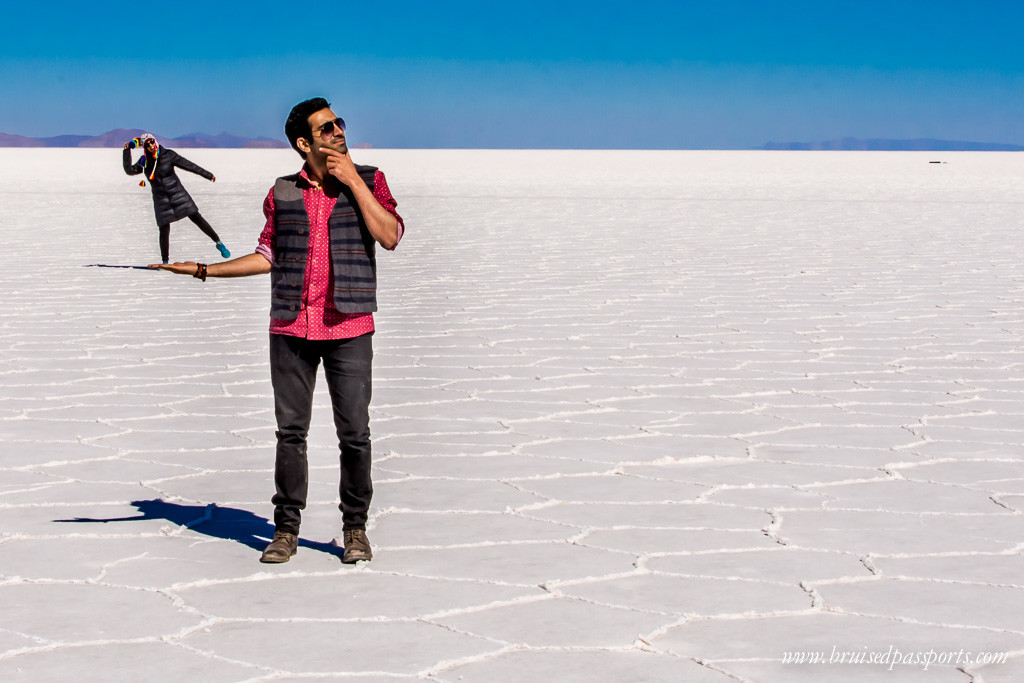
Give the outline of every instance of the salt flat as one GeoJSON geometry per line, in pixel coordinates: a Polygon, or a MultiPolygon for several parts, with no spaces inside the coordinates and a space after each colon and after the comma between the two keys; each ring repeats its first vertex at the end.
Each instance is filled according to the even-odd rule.
{"type": "MultiPolygon", "coordinates": [[[[1024,396],[1023,155],[1000,153],[422,151],[355,150],[355,159],[383,167],[409,229],[397,252],[380,256],[381,304],[375,341],[373,562],[352,568],[338,561],[335,453],[326,392],[318,393],[311,438],[311,494],[298,555],[283,566],[260,565],[258,553],[270,535],[274,427],[266,347],[269,284],[265,278],[201,282],[151,271],[88,266],[147,264],[158,256],[149,191],[121,173],[120,150],[0,149],[0,216],[5,267],[0,276],[0,676],[6,681],[298,681],[1016,681],[1024,677],[1024,396]],[[791,663],[784,658],[816,653],[825,663],[791,663]]],[[[202,211],[237,256],[253,249],[263,222],[261,202],[274,177],[297,170],[299,158],[290,151],[183,150],[218,177],[216,184],[182,173],[202,211]]],[[[213,245],[186,221],[171,230],[172,259],[215,260],[213,245]]]]}

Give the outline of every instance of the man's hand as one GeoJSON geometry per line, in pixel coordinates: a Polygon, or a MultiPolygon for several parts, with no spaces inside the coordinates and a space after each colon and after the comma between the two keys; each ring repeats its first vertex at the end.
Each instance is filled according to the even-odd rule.
{"type": "MultiPolygon", "coordinates": [[[[208,264],[206,271],[207,277],[224,278],[229,278],[265,274],[271,272],[271,263],[268,258],[255,252],[227,261],[208,264]]],[[[187,261],[170,264],[151,264],[147,268],[166,270],[178,274],[195,276],[199,265],[195,262],[187,261]]]]}
{"type": "Polygon", "coordinates": [[[356,183],[361,182],[360,178],[351,157],[347,154],[329,147],[323,146],[322,149],[326,156],[327,171],[347,186],[351,187],[356,183]]]}
{"type": "Polygon", "coordinates": [[[216,182],[216,178],[215,176],[211,176],[210,181],[212,182],[216,182]]]}
{"type": "Polygon", "coordinates": [[[172,264],[152,264],[148,265],[148,268],[153,269],[160,269],[183,275],[193,275],[197,272],[198,264],[195,262],[176,262],[172,264]]]}
{"type": "Polygon", "coordinates": [[[398,223],[394,216],[383,207],[373,196],[372,192],[362,180],[349,155],[333,148],[322,146],[329,174],[335,177],[350,189],[364,218],[368,230],[375,241],[388,250],[394,249],[398,242],[398,223]]]}

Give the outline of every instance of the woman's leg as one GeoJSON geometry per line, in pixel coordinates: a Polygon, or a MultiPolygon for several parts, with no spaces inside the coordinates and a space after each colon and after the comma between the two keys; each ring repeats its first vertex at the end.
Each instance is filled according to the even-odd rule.
{"type": "Polygon", "coordinates": [[[200,230],[215,242],[220,242],[220,239],[217,233],[204,217],[198,212],[196,212],[188,217],[200,230]]]}
{"type": "Polygon", "coordinates": [[[170,223],[166,224],[158,224],[159,232],[159,241],[161,256],[163,263],[169,263],[169,245],[170,223]]]}
{"type": "Polygon", "coordinates": [[[204,217],[198,211],[188,217],[209,237],[214,241],[219,252],[225,258],[230,257],[230,252],[227,248],[221,241],[216,232],[204,217]]]}

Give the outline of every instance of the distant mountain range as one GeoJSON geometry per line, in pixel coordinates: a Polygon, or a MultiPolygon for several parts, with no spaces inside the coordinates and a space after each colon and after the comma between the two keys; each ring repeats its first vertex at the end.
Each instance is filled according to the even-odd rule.
{"type": "MultiPolygon", "coordinates": [[[[125,142],[146,132],[141,129],[115,129],[97,136],[77,135],[64,135],[36,138],[0,133],[0,147],[58,147],[103,148],[122,147],[125,142]]],[[[248,138],[224,132],[218,135],[211,135],[203,133],[193,133],[174,138],[168,138],[154,134],[160,144],[173,148],[290,148],[287,142],[265,137],[248,138]]]]}
{"type": "Polygon", "coordinates": [[[759,149],[772,150],[825,150],[848,151],[1024,151],[1024,146],[1010,144],[939,140],[935,139],[911,139],[907,140],[889,139],[862,139],[847,137],[842,139],[806,143],[798,142],[778,143],[770,142],[759,149]]]}
{"type": "MultiPolygon", "coordinates": [[[[893,151],[1024,151],[1024,146],[1011,144],[929,139],[864,139],[845,137],[833,140],[810,142],[770,142],[756,149],[771,150],[893,151]]],[[[0,133],[0,147],[113,148],[123,146],[125,142],[146,132],[141,129],[115,129],[97,136],[77,135],[61,135],[49,137],[29,137],[4,133],[0,133]]],[[[289,148],[289,144],[281,140],[264,137],[249,138],[223,132],[217,135],[196,132],[173,138],[155,135],[160,144],[173,148],[251,148],[260,149],[289,148]]],[[[372,148],[370,143],[357,143],[348,145],[353,148],[372,148]]]]}

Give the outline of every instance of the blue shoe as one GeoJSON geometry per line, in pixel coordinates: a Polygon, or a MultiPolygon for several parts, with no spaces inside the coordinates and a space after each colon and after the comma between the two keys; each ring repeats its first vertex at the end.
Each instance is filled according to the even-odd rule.
{"type": "Polygon", "coordinates": [[[216,246],[223,258],[230,258],[230,252],[222,242],[216,242],[216,246]]]}

